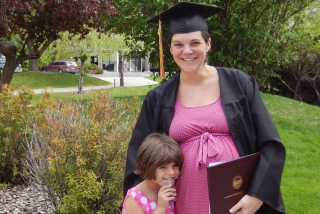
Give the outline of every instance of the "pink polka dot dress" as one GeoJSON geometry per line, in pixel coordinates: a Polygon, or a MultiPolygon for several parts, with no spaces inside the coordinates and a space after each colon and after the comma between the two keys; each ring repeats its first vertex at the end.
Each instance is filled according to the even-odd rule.
{"type": "Polygon", "coordinates": [[[207,183],[207,175],[206,168],[209,163],[232,160],[238,158],[239,154],[231,135],[219,97],[215,102],[208,105],[197,107],[184,107],[177,99],[175,105],[175,112],[174,117],[170,126],[169,135],[179,143],[184,155],[184,163],[181,176],[178,178],[176,186],[177,191],[177,195],[175,207],[176,214],[209,214],[209,197],[207,183]]]}
{"type": "MultiPolygon", "coordinates": [[[[142,209],[143,210],[145,214],[153,214],[157,206],[157,203],[149,199],[141,192],[132,188],[130,189],[129,189],[126,196],[124,200],[122,212],[122,214],[126,214],[124,204],[127,198],[127,197],[132,196],[134,199],[142,209]]],[[[169,207],[166,211],[165,214],[175,214],[174,209],[174,203],[172,202],[170,202],[169,207]]]]}

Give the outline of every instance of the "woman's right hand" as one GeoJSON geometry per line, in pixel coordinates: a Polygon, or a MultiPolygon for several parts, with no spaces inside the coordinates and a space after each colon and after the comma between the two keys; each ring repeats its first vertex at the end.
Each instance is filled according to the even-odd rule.
{"type": "Polygon", "coordinates": [[[158,204],[156,209],[154,213],[165,213],[169,206],[169,202],[175,200],[176,196],[176,190],[168,185],[161,187],[158,193],[158,204]]]}

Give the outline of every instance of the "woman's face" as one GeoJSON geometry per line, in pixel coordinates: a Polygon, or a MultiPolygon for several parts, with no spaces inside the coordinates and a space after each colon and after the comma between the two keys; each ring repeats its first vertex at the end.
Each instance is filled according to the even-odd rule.
{"type": "Polygon", "coordinates": [[[193,32],[185,34],[174,34],[172,38],[171,43],[170,51],[176,63],[180,68],[182,72],[189,72],[198,71],[205,65],[206,53],[210,50],[211,44],[210,46],[211,41],[209,38],[208,45],[205,41],[200,31],[196,31],[198,32],[193,32]]]}

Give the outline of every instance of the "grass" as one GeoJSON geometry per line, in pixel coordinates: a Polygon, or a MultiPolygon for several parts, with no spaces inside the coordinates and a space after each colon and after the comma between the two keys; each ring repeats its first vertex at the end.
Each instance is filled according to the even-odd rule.
{"type": "MultiPolygon", "coordinates": [[[[97,93],[102,90],[109,90],[110,95],[119,99],[123,99],[127,98],[130,99],[135,95],[140,97],[138,98],[142,101],[147,93],[149,91],[159,85],[151,85],[147,86],[128,87],[124,87],[120,88],[121,87],[105,89],[84,92],[82,95],[78,95],[77,92],[71,92],[73,93],[68,92],[58,93],[53,93],[53,95],[59,98],[75,101],[80,100],[84,100],[84,101],[91,98],[95,93],[97,93]]],[[[32,103],[37,102],[42,95],[43,94],[35,94],[32,99],[32,103]]]]}
{"type": "Polygon", "coordinates": [[[144,77],[146,78],[160,83],[162,80],[160,76],[147,76],[149,77],[144,77]]]}
{"type": "Polygon", "coordinates": [[[267,94],[263,94],[263,98],[276,125],[286,149],[287,155],[281,187],[287,212],[289,214],[314,214],[319,213],[320,207],[320,184],[320,160],[319,156],[320,152],[320,108],[318,107],[303,103],[287,98],[267,94]]]}
{"type": "MultiPolygon", "coordinates": [[[[317,154],[320,154],[320,108],[294,100],[278,96],[267,94],[261,94],[267,106],[279,132],[282,140],[286,148],[287,155],[284,170],[281,187],[287,214],[319,214],[320,204],[316,201],[320,201],[320,159],[317,154]]],[[[157,86],[156,84],[151,86],[115,88],[109,88],[111,96],[121,99],[129,99],[134,95],[138,95],[141,102],[148,91],[157,86]]],[[[73,96],[72,93],[54,93],[54,95],[64,99],[77,100],[81,99],[85,100],[90,98],[93,94],[87,95],[73,96]]],[[[33,102],[36,102],[41,95],[35,95],[33,102]]]]}
{"type": "MultiPolygon", "coordinates": [[[[54,88],[77,87],[79,79],[79,75],[70,74],[66,73],[44,72],[24,72],[20,73],[14,73],[13,80],[12,78],[11,85],[17,86],[26,85],[34,89],[38,89],[47,88],[47,89],[54,88]]],[[[97,78],[86,76],[84,76],[83,86],[93,86],[110,85],[111,83],[101,80],[97,78]]]]}

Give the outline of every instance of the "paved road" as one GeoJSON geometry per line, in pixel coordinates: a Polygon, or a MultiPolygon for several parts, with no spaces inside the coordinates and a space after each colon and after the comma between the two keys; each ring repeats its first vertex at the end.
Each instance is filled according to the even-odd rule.
{"type": "MultiPolygon", "coordinates": [[[[138,72],[134,73],[124,73],[124,87],[141,86],[158,84],[159,83],[145,78],[145,77],[150,75],[146,72],[138,72]]],[[[112,85],[98,86],[93,86],[83,87],[83,91],[89,90],[104,89],[114,87],[119,87],[120,85],[120,81],[119,74],[116,72],[104,72],[104,74],[102,75],[93,75],[93,77],[112,83],[112,85]]],[[[53,92],[51,93],[62,92],[74,92],[78,91],[78,87],[71,87],[67,88],[61,88],[47,89],[47,92],[53,92]]],[[[45,89],[34,89],[34,93],[38,94],[46,92],[43,90],[45,89]]]]}

